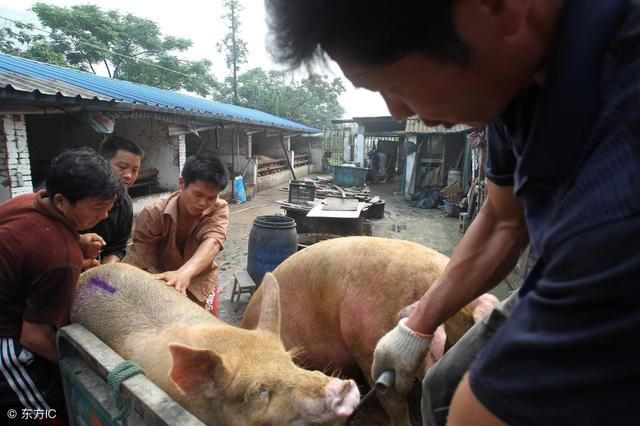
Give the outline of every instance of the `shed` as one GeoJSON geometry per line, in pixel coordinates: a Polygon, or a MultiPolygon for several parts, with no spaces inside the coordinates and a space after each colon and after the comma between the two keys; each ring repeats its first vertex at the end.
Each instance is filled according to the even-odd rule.
{"type": "Polygon", "coordinates": [[[465,167],[469,161],[470,155],[466,137],[473,129],[468,126],[461,124],[450,127],[440,126],[426,126],[419,117],[412,117],[407,120],[405,129],[407,136],[407,156],[403,190],[406,200],[411,199],[415,190],[424,186],[443,186],[447,184],[450,176],[459,177],[461,188],[465,193],[468,189],[468,178],[465,178],[465,167]]]}
{"type": "Polygon", "coordinates": [[[121,80],[112,79],[85,72],[8,55],[0,54],[0,201],[30,191],[44,179],[49,160],[64,147],[88,146],[96,149],[107,132],[131,139],[142,146],[146,154],[142,170],[158,169],[156,190],[174,190],[183,164],[187,156],[200,151],[214,151],[229,167],[231,175],[245,174],[245,182],[254,183],[260,190],[290,180],[292,172],[301,176],[314,171],[312,159],[321,167],[321,141],[310,143],[320,130],[257,110],[230,105],[194,96],[121,80]],[[261,166],[261,161],[272,162],[261,166]]]}

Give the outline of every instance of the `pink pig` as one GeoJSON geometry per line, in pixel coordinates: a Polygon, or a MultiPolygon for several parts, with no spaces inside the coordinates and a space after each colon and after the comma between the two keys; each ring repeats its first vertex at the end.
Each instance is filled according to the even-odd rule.
{"type": "Polygon", "coordinates": [[[307,371],[294,364],[291,353],[286,351],[280,339],[280,302],[278,281],[270,274],[266,275],[262,285],[260,313],[255,330],[245,330],[224,323],[176,291],[153,278],[150,274],[132,266],[120,263],[99,266],[81,274],[72,309],[72,321],[82,324],[126,359],[134,360],[144,368],[147,376],[174,399],[206,424],[243,426],[272,424],[299,426],[314,423],[331,424],[344,422],[358,404],[361,395],[354,381],[330,377],[318,371],[307,371]]]}
{"type": "MultiPolygon", "coordinates": [[[[286,348],[300,350],[296,360],[302,366],[330,371],[339,371],[347,377],[365,376],[369,382],[374,348],[379,339],[413,309],[410,305],[417,301],[442,272],[449,261],[448,257],[424,246],[407,241],[372,237],[345,237],[320,242],[295,254],[279,265],[273,273],[279,282],[282,311],[281,337],[286,348]]],[[[485,295],[460,311],[436,332],[427,359],[419,375],[423,377],[427,369],[443,355],[444,351],[458,339],[490,305],[497,303],[497,299],[490,295],[485,295]]],[[[384,397],[379,399],[394,425],[410,424],[406,400],[384,397]]],[[[258,322],[264,290],[261,286],[251,299],[240,326],[251,330],[258,322]]]]}

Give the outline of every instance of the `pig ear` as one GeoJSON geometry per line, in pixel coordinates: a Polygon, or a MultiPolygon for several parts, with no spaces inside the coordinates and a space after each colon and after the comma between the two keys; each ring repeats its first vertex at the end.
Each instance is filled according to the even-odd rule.
{"type": "Polygon", "coordinates": [[[173,364],[169,376],[181,391],[188,395],[203,394],[208,397],[213,398],[220,395],[219,389],[226,387],[227,379],[230,375],[228,366],[223,357],[210,350],[195,348],[181,344],[173,343],[169,347],[173,360],[173,364]]]}
{"type": "Polygon", "coordinates": [[[274,275],[270,273],[266,273],[261,284],[263,288],[263,294],[260,312],[259,322],[256,328],[270,332],[280,337],[280,309],[279,286],[278,282],[274,275]]]}

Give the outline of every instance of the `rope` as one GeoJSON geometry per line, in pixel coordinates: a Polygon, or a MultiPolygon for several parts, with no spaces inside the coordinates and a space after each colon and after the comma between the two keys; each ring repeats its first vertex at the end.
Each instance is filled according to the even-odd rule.
{"type": "Polygon", "coordinates": [[[115,402],[118,409],[119,413],[112,418],[112,421],[116,423],[120,422],[122,425],[127,426],[127,419],[133,408],[133,403],[131,399],[127,399],[125,400],[121,397],[119,388],[122,382],[138,374],[145,374],[144,370],[135,361],[123,361],[117,365],[108,373],[107,380],[112,389],[115,402]]]}

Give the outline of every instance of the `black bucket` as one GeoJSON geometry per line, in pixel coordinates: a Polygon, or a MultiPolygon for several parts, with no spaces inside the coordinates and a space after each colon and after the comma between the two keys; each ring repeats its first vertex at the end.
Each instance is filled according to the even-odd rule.
{"type": "Polygon", "coordinates": [[[369,219],[381,219],[384,217],[385,201],[381,200],[379,201],[371,204],[367,211],[367,215],[369,219]]]}
{"type": "Polygon", "coordinates": [[[289,217],[277,215],[271,215],[267,216],[259,216],[255,219],[249,235],[248,252],[247,271],[257,286],[259,286],[266,272],[271,272],[284,260],[297,251],[297,236],[295,220],[289,217]]]}

